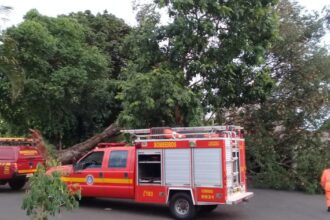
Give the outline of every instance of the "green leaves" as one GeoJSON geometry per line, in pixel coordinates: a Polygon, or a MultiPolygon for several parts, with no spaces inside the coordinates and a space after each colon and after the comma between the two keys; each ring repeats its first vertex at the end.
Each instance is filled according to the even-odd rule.
{"type": "Polygon", "coordinates": [[[1,43],[4,44],[0,48],[0,73],[4,74],[8,79],[10,83],[11,89],[11,96],[12,100],[15,100],[20,94],[23,89],[24,88],[22,88],[24,84],[23,82],[25,78],[25,75],[16,58],[15,58],[17,50],[17,45],[15,41],[11,38],[5,35],[3,37],[2,35],[1,43]]]}
{"type": "Polygon", "coordinates": [[[200,115],[202,105],[204,113],[211,111],[218,112],[223,108],[261,102],[269,95],[273,84],[268,68],[264,65],[266,52],[269,47],[276,38],[277,28],[276,16],[272,8],[276,1],[262,1],[256,0],[252,3],[248,1],[211,1],[207,0],[193,1],[169,0],[171,1],[155,1],[157,6],[167,8],[171,23],[164,25],[159,25],[159,17],[153,5],[142,7],[138,14],[139,24],[126,39],[124,49],[128,54],[130,61],[125,72],[127,81],[119,97],[123,102],[123,112],[119,115],[123,124],[133,126],[157,126],[177,124],[189,124],[188,120],[200,121],[192,119],[189,115],[193,114],[200,115]],[[185,113],[189,108],[190,114],[180,114],[183,120],[177,120],[175,107],[185,113]],[[162,72],[163,79],[154,72],[162,72]],[[196,98],[200,100],[197,106],[193,100],[196,98]],[[164,94],[164,101],[159,93],[164,94]],[[164,85],[156,85],[158,81],[164,85]],[[156,112],[160,116],[155,118],[156,112]],[[175,81],[170,77],[175,76],[175,81]],[[181,106],[177,103],[185,103],[181,106]]]}
{"type": "MultiPolygon", "coordinates": [[[[273,45],[268,53],[267,62],[272,75],[259,75],[254,83],[262,83],[271,81],[275,82],[272,87],[270,96],[266,96],[263,103],[259,104],[258,108],[252,106],[246,107],[245,119],[241,120],[246,123],[245,128],[251,132],[248,142],[248,160],[252,178],[255,184],[266,187],[281,189],[296,189],[312,193],[319,192],[319,176],[329,157],[328,141],[322,139],[322,135],[317,129],[323,122],[329,118],[329,77],[330,59],[328,52],[318,44],[324,30],[324,18],[311,14],[302,14],[299,6],[288,1],[282,0],[277,8],[280,21],[279,31],[280,37],[273,45]]],[[[263,94],[263,90],[251,89],[255,93],[263,94]]]]}
{"type": "Polygon", "coordinates": [[[14,61],[19,68],[13,68],[13,64],[9,63],[6,71],[0,71],[1,84],[0,89],[1,97],[0,116],[13,128],[11,132],[20,134],[27,131],[30,127],[38,128],[52,143],[67,146],[85,139],[109,124],[116,120],[120,106],[115,97],[118,89],[116,81],[124,64],[125,59],[120,50],[123,38],[129,31],[128,26],[122,21],[113,16],[106,13],[95,16],[87,13],[80,13],[54,18],[41,15],[35,9],[26,14],[26,20],[16,27],[11,28],[7,30],[7,40],[0,47],[0,51],[11,47],[10,53],[5,53],[3,57],[14,61]],[[18,87],[19,95],[15,95],[14,103],[10,96],[10,85],[18,87]],[[22,75],[20,83],[13,77],[17,75],[22,75]],[[23,72],[18,74],[11,74],[14,70],[23,72]],[[13,85],[12,81],[18,82],[13,85]]]}
{"type": "Polygon", "coordinates": [[[181,83],[182,79],[179,74],[163,68],[159,68],[147,73],[134,73],[134,75],[130,75],[126,82],[122,86],[122,92],[117,96],[123,102],[123,110],[119,116],[119,122],[124,126],[137,128],[157,126],[194,125],[199,124],[202,118],[198,96],[191,91],[183,87],[181,83]]]}
{"type": "Polygon", "coordinates": [[[172,67],[177,68],[178,72],[185,72],[185,85],[190,84],[195,77],[203,77],[199,87],[200,91],[208,91],[204,98],[207,105],[211,105],[216,108],[232,106],[240,106],[253,100],[260,100],[264,99],[265,94],[269,93],[269,80],[264,77],[258,77],[270,73],[263,66],[265,59],[266,51],[271,43],[276,39],[277,27],[276,19],[272,7],[276,1],[253,1],[253,3],[246,1],[225,1],[227,2],[205,0],[201,1],[185,1],[174,0],[160,3],[159,6],[165,6],[169,8],[173,22],[164,27],[164,38],[169,42],[166,48],[166,59],[170,60],[172,67]],[[236,90],[245,91],[250,90],[250,83],[254,81],[259,81],[253,84],[254,90],[260,92],[249,92],[249,95],[243,96],[236,90]],[[264,78],[267,82],[261,82],[264,78]]]}
{"type": "Polygon", "coordinates": [[[72,187],[70,191],[64,182],[61,181],[61,173],[57,172],[50,174],[46,174],[45,167],[39,164],[37,168],[37,172],[29,179],[29,188],[27,191],[23,200],[22,209],[26,210],[27,215],[32,217],[32,219],[39,220],[47,220],[49,215],[54,216],[59,213],[60,213],[63,208],[70,210],[78,207],[80,203],[76,200],[81,198],[79,188],[75,189],[72,187]]]}

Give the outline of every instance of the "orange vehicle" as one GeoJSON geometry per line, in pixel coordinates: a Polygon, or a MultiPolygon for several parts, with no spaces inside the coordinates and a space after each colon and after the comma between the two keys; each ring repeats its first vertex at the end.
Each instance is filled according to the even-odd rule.
{"type": "Polygon", "coordinates": [[[36,171],[36,167],[38,163],[44,163],[44,160],[38,149],[35,147],[35,143],[33,139],[21,138],[0,138],[0,184],[3,185],[8,183],[10,187],[14,190],[20,189],[26,184],[27,178],[31,176],[36,171]]]}
{"type": "Polygon", "coordinates": [[[192,219],[198,210],[211,211],[219,205],[233,205],[248,200],[254,194],[247,191],[245,157],[245,142],[241,132],[241,128],[237,126],[213,126],[209,127],[181,128],[157,128],[121,131],[135,136],[134,146],[128,146],[123,143],[102,143],[96,148],[84,156],[75,164],[52,168],[47,172],[63,171],[62,180],[70,187],[80,185],[82,197],[102,197],[128,199],[140,203],[147,203],[168,205],[171,213],[175,219],[192,219]]]}

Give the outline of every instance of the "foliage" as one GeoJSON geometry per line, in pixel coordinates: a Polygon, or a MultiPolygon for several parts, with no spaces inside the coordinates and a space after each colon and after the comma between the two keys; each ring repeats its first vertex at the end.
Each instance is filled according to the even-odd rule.
{"type": "MultiPolygon", "coordinates": [[[[87,11],[54,18],[43,16],[34,10],[30,11],[20,25],[8,29],[2,36],[3,43],[0,47],[0,115],[3,121],[0,126],[13,133],[21,133],[31,127],[39,129],[54,144],[67,146],[85,139],[118,119],[121,125],[126,127],[181,126],[200,125],[208,114],[215,123],[237,123],[244,126],[247,131],[249,174],[255,185],[283,189],[296,189],[312,192],[318,191],[318,176],[329,153],[326,149],[328,142],[322,142],[317,129],[329,116],[329,72],[330,64],[329,51],[318,43],[329,27],[329,10],[322,16],[316,13],[304,14],[299,6],[286,0],[251,0],[220,1],[198,0],[155,0],[153,4],[143,5],[137,13],[138,26],[130,27],[121,20],[106,12],[94,15],[87,11]],[[169,17],[169,23],[161,25],[158,8],[166,9],[169,17]]],[[[325,122],[321,130],[325,130],[329,127],[325,122]]]]}
{"type": "Polygon", "coordinates": [[[325,121],[319,129],[319,131],[323,131],[328,132],[330,131],[330,119],[329,119],[325,121]]]}
{"type": "MultiPolygon", "coordinates": [[[[270,78],[268,68],[263,65],[266,50],[276,36],[276,17],[271,9],[275,1],[257,1],[253,3],[245,1],[230,1],[226,2],[208,1],[185,1],[175,0],[171,1],[155,1],[155,4],[143,5],[137,15],[138,25],[127,38],[123,47],[127,52],[129,60],[123,80],[134,80],[142,74],[148,77],[154,71],[165,70],[177,75],[176,83],[170,84],[180,89],[182,94],[192,94],[196,98],[200,98],[200,106],[191,101],[190,112],[197,113],[192,117],[190,113],[181,114],[183,123],[166,118],[164,120],[154,119],[154,113],[152,117],[140,116],[153,112],[169,112],[166,105],[154,105],[150,100],[145,103],[142,99],[152,96],[144,94],[133,103],[144,103],[147,109],[138,108],[134,113],[130,110],[133,106],[129,96],[121,95],[124,105],[124,111],[120,114],[120,118],[129,121],[136,119],[143,121],[131,124],[163,126],[162,121],[171,125],[189,125],[188,121],[192,118],[200,118],[201,105],[204,113],[211,111],[216,112],[223,107],[234,106],[240,106],[245,103],[254,103],[264,99],[272,87],[272,82],[270,78]],[[168,25],[160,25],[160,16],[156,11],[156,7],[166,7],[171,21],[168,25]]],[[[149,92],[169,94],[162,86],[158,87],[163,91],[152,90],[139,86],[142,91],[150,90],[149,92]]],[[[179,100],[183,98],[173,96],[178,93],[171,93],[171,100],[179,100]]],[[[172,107],[171,114],[173,119],[176,113],[172,107]]],[[[187,107],[182,106],[181,112],[186,112],[187,107]]],[[[135,81],[127,84],[134,85],[135,81]]],[[[162,117],[167,114],[160,113],[162,117]]]]}
{"type": "Polygon", "coordinates": [[[8,78],[10,84],[11,90],[11,96],[12,100],[16,100],[16,99],[22,91],[23,83],[25,76],[24,77],[24,72],[20,66],[19,67],[18,62],[15,56],[17,47],[16,43],[13,39],[6,35],[3,35],[1,38],[2,47],[0,49],[0,71],[4,76],[8,78]]]}
{"type": "MultiPolygon", "coordinates": [[[[4,45],[0,48],[0,72],[6,75],[8,78],[11,84],[11,88],[12,98],[15,99],[18,95],[20,93],[24,78],[24,75],[22,70],[19,66],[16,59],[15,58],[16,42],[9,37],[4,33],[0,36],[0,43],[4,45]]],[[[0,19],[4,21],[8,20],[7,19],[8,14],[10,13],[13,8],[9,6],[0,5],[0,19]]],[[[3,31],[1,25],[0,26],[0,31],[3,31]]]]}
{"type": "Polygon", "coordinates": [[[325,142],[320,137],[316,137],[312,138],[308,137],[310,138],[303,139],[299,149],[296,149],[297,154],[296,159],[296,166],[294,170],[295,172],[294,178],[296,178],[294,181],[296,185],[295,189],[305,191],[309,193],[321,192],[323,191],[320,187],[320,176],[322,172],[325,167],[329,162],[330,155],[329,146],[329,141],[325,142]]]}
{"type": "Polygon", "coordinates": [[[110,65],[108,75],[116,79],[119,75],[125,65],[127,57],[121,50],[125,37],[130,33],[131,29],[123,20],[116,17],[105,10],[102,14],[93,15],[89,10],[83,12],[71,13],[68,17],[76,19],[79,23],[85,27],[89,27],[85,30],[86,41],[89,45],[94,46],[98,48],[106,55],[107,61],[110,65]]]}
{"type": "Polygon", "coordinates": [[[120,115],[119,120],[120,123],[129,127],[139,128],[161,126],[173,126],[177,125],[186,126],[192,126],[200,124],[202,117],[202,113],[198,96],[191,91],[183,87],[181,83],[182,79],[180,74],[164,69],[155,69],[147,73],[131,73],[135,78],[127,80],[122,86],[122,91],[118,97],[123,101],[123,110],[120,115]]]}
{"type": "Polygon", "coordinates": [[[161,33],[165,33],[163,39],[168,41],[164,48],[169,65],[179,69],[184,72],[185,86],[191,85],[192,89],[205,91],[203,99],[204,105],[214,111],[218,108],[234,106],[240,106],[245,103],[254,103],[264,99],[270,90],[272,84],[267,66],[263,66],[266,51],[277,36],[277,27],[276,17],[272,9],[276,2],[271,0],[263,1],[256,0],[252,1],[210,1],[206,0],[196,1],[187,1],[175,0],[167,1],[159,0],[155,2],[161,7],[167,6],[169,17],[173,20],[170,24],[161,28],[161,33]]]}
{"type": "Polygon", "coordinates": [[[246,107],[245,122],[245,127],[249,132],[248,147],[248,160],[251,178],[256,185],[280,189],[297,189],[309,192],[316,192],[320,190],[319,183],[319,176],[329,157],[328,142],[322,140],[317,129],[322,121],[329,117],[329,89],[330,77],[329,73],[330,63],[330,56],[326,49],[318,44],[325,31],[326,18],[315,14],[302,14],[301,9],[298,5],[282,0],[276,9],[280,17],[280,38],[272,47],[268,55],[268,64],[271,68],[272,78],[276,82],[271,94],[264,103],[258,105],[246,107]]]}
{"type": "Polygon", "coordinates": [[[8,132],[8,126],[5,122],[5,121],[0,118],[0,134],[1,136],[5,136],[8,132]]]}
{"type": "Polygon", "coordinates": [[[31,216],[35,220],[47,220],[49,215],[54,216],[61,211],[62,208],[66,208],[67,210],[71,210],[79,206],[77,199],[76,201],[77,196],[80,200],[80,194],[79,190],[75,191],[69,191],[65,183],[61,182],[61,175],[59,172],[55,172],[50,175],[46,174],[45,167],[39,164],[37,168],[37,172],[30,178],[29,183],[29,188],[26,193],[23,201],[22,208],[26,211],[27,215],[31,216]]]}
{"type": "MultiPolygon", "coordinates": [[[[26,14],[25,21],[16,27],[9,28],[5,34],[13,41],[15,46],[12,54],[25,76],[21,93],[14,101],[10,94],[11,87],[9,74],[0,73],[1,82],[0,87],[0,115],[11,127],[11,132],[20,134],[32,127],[41,130],[47,139],[57,145],[69,145],[83,140],[100,130],[116,119],[121,106],[115,98],[117,91],[117,85],[116,78],[123,63],[121,55],[116,53],[119,49],[121,41],[115,39],[121,39],[130,29],[120,20],[108,14],[93,16],[87,13],[81,13],[53,18],[40,15],[35,9],[26,14]],[[102,30],[96,30],[99,25],[102,30]],[[122,32],[116,31],[123,28],[122,32]]],[[[1,48],[3,50],[10,45],[5,41],[1,48]]]]}

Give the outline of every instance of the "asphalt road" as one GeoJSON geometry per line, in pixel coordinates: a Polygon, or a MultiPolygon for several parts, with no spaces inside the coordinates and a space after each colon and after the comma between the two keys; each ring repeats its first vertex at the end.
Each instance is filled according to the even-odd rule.
{"type": "MultiPolygon", "coordinates": [[[[253,189],[255,196],[249,202],[234,206],[226,206],[218,207],[214,212],[198,216],[197,219],[210,220],[302,220],[330,220],[330,214],[326,210],[324,196],[318,195],[307,195],[302,193],[255,189],[253,189]]],[[[70,212],[64,211],[59,215],[50,219],[55,220],[96,220],[100,219],[125,220],[143,220],[172,219],[166,207],[152,205],[136,204],[132,202],[104,199],[97,199],[81,204],[80,208],[70,212]]],[[[16,192],[11,191],[7,186],[0,186],[0,220],[30,220],[25,216],[25,212],[20,208],[24,191],[16,192]]]]}

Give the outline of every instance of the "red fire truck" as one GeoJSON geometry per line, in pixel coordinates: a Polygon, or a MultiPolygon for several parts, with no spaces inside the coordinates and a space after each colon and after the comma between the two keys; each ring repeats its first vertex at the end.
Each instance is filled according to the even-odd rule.
{"type": "Polygon", "coordinates": [[[236,204],[246,200],[253,196],[253,192],[247,192],[246,181],[245,150],[245,144],[241,131],[242,127],[234,126],[212,126],[208,127],[153,128],[149,129],[127,130],[121,131],[135,136],[134,146],[127,146],[121,143],[103,143],[79,160],[76,164],[54,168],[49,171],[59,170],[64,171],[63,181],[69,185],[80,184],[82,197],[105,197],[129,199],[142,203],[154,203],[167,205],[175,219],[192,219],[198,210],[211,211],[219,205],[226,204],[236,204]]]}
{"type": "Polygon", "coordinates": [[[43,163],[44,160],[41,154],[35,145],[35,141],[33,139],[21,138],[0,138],[0,186],[8,183],[11,188],[15,190],[21,189],[25,184],[27,180],[27,177],[31,176],[36,170],[37,163],[43,163]]]}

